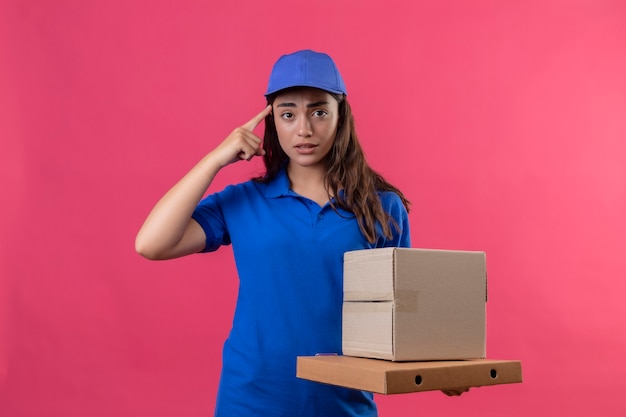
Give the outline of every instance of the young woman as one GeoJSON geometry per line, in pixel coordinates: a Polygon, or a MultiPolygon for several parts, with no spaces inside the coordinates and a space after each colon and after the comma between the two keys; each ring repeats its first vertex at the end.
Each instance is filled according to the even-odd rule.
{"type": "Polygon", "coordinates": [[[281,57],[274,65],[266,94],[267,106],[247,123],[233,131],[222,143],[209,153],[156,204],[136,237],[136,250],[148,259],[169,259],[199,252],[215,251],[222,245],[232,244],[240,285],[233,326],[223,350],[223,366],[215,415],[220,416],[286,416],[376,416],[372,394],[296,379],[296,356],[323,353],[341,353],[341,327],[343,255],[345,251],[390,246],[411,247],[407,212],[408,202],[401,193],[368,166],[358,141],[343,79],[331,58],[326,54],[305,50],[281,57]],[[233,185],[202,199],[216,174],[227,165],[240,160],[249,160],[256,156],[264,157],[266,175],[241,184],[233,185]],[[263,119],[266,125],[263,140],[252,132],[263,119]]]}

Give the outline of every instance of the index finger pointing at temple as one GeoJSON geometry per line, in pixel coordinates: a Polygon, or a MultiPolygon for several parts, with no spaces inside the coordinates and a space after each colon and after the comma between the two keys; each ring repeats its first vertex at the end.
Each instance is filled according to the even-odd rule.
{"type": "Polygon", "coordinates": [[[272,106],[271,105],[267,105],[261,112],[249,121],[242,126],[244,128],[250,131],[254,130],[258,125],[261,121],[265,119],[265,117],[271,113],[272,106]]]}

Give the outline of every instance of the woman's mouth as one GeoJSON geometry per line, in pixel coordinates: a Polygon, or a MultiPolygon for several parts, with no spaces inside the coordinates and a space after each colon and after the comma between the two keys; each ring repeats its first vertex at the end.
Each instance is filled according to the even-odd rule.
{"type": "Polygon", "coordinates": [[[297,152],[301,154],[308,154],[313,153],[315,149],[318,145],[317,145],[310,143],[303,143],[299,144],[294,146],[294,147],[296,151],[297,152]]]}

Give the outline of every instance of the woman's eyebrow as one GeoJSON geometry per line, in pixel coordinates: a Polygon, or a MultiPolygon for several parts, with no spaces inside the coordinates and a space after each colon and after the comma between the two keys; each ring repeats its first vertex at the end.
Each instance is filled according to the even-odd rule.
{"type": "Polygon", "coordinates": [[[305,106],[308,108],[317,107],[322,105],[326,105],[329,104],[328,101],[317,101],[319,102],[310,103],[305,106]]]}
{"type": "MultiPolygon", "coordinates": [[[[317,102],[309,103],[305,106],[308,108],[316,107],[329,104],[329,102],[327,101],[319,101],[317,102]]],[[[285,103],[280,103],[275,106],[277,107],[297,107],[295,103],[289,102],[283,102],[285,103]]]]}

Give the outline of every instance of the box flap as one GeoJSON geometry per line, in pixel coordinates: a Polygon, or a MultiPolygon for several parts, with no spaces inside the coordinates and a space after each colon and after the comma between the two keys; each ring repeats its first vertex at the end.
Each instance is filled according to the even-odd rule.
{"type": "Polygon", "coordinates": [[[343,302],[342,337],[342,349],[344,355],[372,357],[378,357],[384,359],[393,359],[392,328],[394,302],[390,301],[382,302],[343,302]]]}
{"type": "Polygon", "coordinates": [[[351,251],[344,253],[344,281],[343,288],[345,301],[390,301],[394,299],[393,275],[394,267],[393,263],[394,259],[393,254],[396,248],[379,248],[371,249],[351,251]]]}

